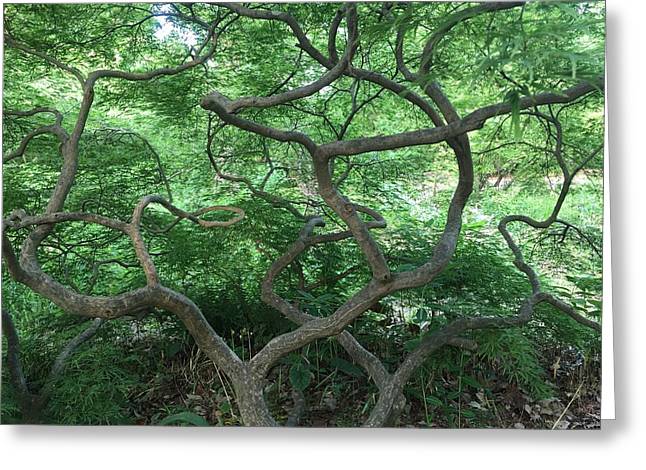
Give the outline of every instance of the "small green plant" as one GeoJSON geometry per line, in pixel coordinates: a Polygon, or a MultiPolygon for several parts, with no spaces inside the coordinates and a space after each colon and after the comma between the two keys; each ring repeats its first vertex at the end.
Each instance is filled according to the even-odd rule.
{"type": "Polygon", "coordinates": [[[195,413],[189,411],[185,411],[174,414],[168,416],[161,420],[158,424],[164,426],[172,425],[183,426],[189,425],[194,426],[209,426],[208,421],[203,417],[195,413]]]}
{"type": "Polygon", "coordinates": [[[521,330],[507,330],[501,332],[497,331],[485,332],[477,335],[478,349],[477,356],[485,360],[496,370],[500,371],[504,377],[518,385],[534,398],[538,399],[552,397],[554,389],[546,381],[547,376],[544,369],[541,365],[534,345],[528,338],[523,335],[521,330]]]}

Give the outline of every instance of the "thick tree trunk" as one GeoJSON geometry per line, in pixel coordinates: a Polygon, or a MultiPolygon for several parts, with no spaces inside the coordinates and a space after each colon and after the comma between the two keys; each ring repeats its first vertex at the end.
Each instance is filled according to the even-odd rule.
{"type": "Polygon", "coordinates": [[[42,413],[47,403],[47,399],[39,395],[32,395],[21,400],[21,405],[22,419],[24,424],[42,424],[42,413]]]}
{"type": "Polygon", "coordinates": [[[249,372],[234,382],[234,387],[238,408],[244,425],[255,427],[271,427],[278,425],[271,415],[264,398],[263,389],[264,380],[249,372]]]}

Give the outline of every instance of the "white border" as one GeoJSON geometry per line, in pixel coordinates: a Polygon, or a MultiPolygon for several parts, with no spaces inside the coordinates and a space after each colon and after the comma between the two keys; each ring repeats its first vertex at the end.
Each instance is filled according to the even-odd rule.
{"type": "Polygon", "coordinates": [[[488,469],[520,468],[524,470],[616,468],[624,463],[644,461],[644,429],[646,425],[646,372],[644,346],[646,335],[646,303],[645,299],[646,261],[644,246],[646,230],[646,207],[643,195],[646,190],[646,122],[643,115],[646,108],[646,2],[642,0],[608,0],[608,69],[610,78],[607,97],[612,121],[608,127],[610,157],[607,162],[612,186],[605,186],[612,203],[612,249],[614,328],[615,338],[616,420],[604,422],[601,432],[497,431],[333,430],[190,429],[67,427],[0,427],[0,468],[90,469],[95,470],[141,468],[170,469],[209,468],[244,469],[248,468],[357,469],[469,468],[488,469]]]}
{"type": "MultiPolygon", "coordinates": [[[[612,297],[611,228],[610,181],[608,117],[608,103],[606,91],[605,120],[604,161],[603,188],[604,198],[603,229],[603,273],[602,322],[602,366],[601,389],[601,420],[615,420],[614,350],[612,297]]],[[[607,66],[606,68],[606,83],[607,79],[607,66]]]]}

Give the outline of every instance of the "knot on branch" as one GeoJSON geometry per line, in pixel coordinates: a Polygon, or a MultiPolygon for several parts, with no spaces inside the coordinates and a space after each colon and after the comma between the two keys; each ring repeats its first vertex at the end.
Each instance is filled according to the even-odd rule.
{"type": "Polygon", "coordinates": [[[203,109],[212,111],[219,110],[226,112],[228,114],[234,113],[233,101],[227,97],[216,90],[214,90],[206,96],[201,100],[200,105],[203,109]]]}
{"type": "Polygon", "coordinates": [[[303,240],[309,237],[312,233],[315,227],[325,227],[325,222],[322,217],[323,216],[316,215],[309,217],[309,218],[299,235],[299,238],[303,240]]]}
{"type": "Polygon", "coordinates": [[[24,209],[14,209],[8,216],[5,220],[5,225],[11,228],[16,229],[20,228],[23,221],[25,219],[29,216],[24,209]]]}

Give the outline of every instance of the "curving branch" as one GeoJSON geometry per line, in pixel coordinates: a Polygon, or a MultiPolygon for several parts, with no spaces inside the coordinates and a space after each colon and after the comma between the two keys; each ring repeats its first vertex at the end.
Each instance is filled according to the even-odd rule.
{"type": "MultiPolygon", "coordinates": [[[[250,9],[236,3],[218,3],[219,6],[230,9],[239,15],[255,19],[279,21],[287,25],[298,41],[298,47],[305,52],[318,63],[329,69],[335,66],[337,62],[337,55],[335,47],[337,31],[344,13],[344,9],[339,10],[331,23],[328,44],[330,57],[327,57],[313,45],[295,18],[287,13],[260,9],[250,9]]],[[[394,94],[401,97],[428,114],[437,114],[429,102],[406,87],[388,78],[382,74],[373,71],[349,66],[345,72],[345,75],[355,78],[368,81],[380,86],[394,94]]]]}
{"type": "MultiPolygon", "coordinates": [[[[219,6],[229,9],[242,16],[257,19],[278,21],[287,25],[297,39],[300,50],[304,51],[313,59],[320,64],[329,69],[333,68],[338,61],[335,47],[337,31],[343,16],[345,8],[339,10],[331,23],[328,44],[330,58],[326,57],[323,53],[314,47],[295,18],[284,12],[278,12],[261,9],[250,9],[235,3],[220,3],[219,6]]],[[[438,122],[442,120],[430,103],[407,87],[392,80],[383,75],[373,71],[349,66],[344,73],[348,76],[373,83],[404,99],[420,109],[428,115],[434,116],[433,122],[438,122]]]]}
{"type": "Polygon", "coordinates": [[[145,273],[147,280],[149,286],[154,287],[159,285],[160,281],[154,264],[145,244],[141,231],[141,221],[144,211],[149,205],[154,203],[160,205],[177,217],[176,222],[170,225],[172,228],[179,220],[187,219],[204,228],[224,227],[228,227],[240,221],[244,218],[245,214],[243,210],[232,206],[212,206],[203,208],[191,213],[185,211],[176,207],[162,197],[157,195],[152,195],[143,197],[137,204],[133,212],[132,219],[127,231],[132,241],[135,252],[145,273]],[[199,218],[200,216],[210,212],[222,210],[232,212],[237,215],[228,221],[210,221],[199,218]]]}
{"type": "MultiPolygon", "coordinates": [[[[177,74],[203,63],[215,52],[217,41],[212,39],[218,22],[214,22],[200,51],[206,48],[207,43],[213,41],[207,51],[193,60],[175,67],[167,67],[141,73],[135,73],[112,70],[99,70],[89,73],[87,80],[79,73],[75,74],[82,84],[83,94],[78,115],[71,134],[61,147],[63,163],[57,182],[43,214],[31,217],[17,212],[4,224],[2,250],[7,269],[14,280],[26,285],[35,292],[50,300],[68,313],[89,317],[110,319],[145,311],[152,308],[161,308],[173,313],[181,320],[202,351],[232,379],[242,402],[240,411],[249,423],[255,420],[269,426],[273,421],[257,387],[244,386],[250,379],[246,367],[226,343],[213,329],[195,303],[183,295],[161,285],[140,233],[140,221],[145,207],[151,203],[159,203],[179,218],[186,218],[206,228],[230,226],[243,218],[244,212],[240,209],[227,206],[212,206],[190,213],[177,208],[158,196],[145,197],[135,209],[131,223],[127,224],[94,214],[63,212],[63,208],[74,181],[78,166],[79,141],[84,131],[94,99],[94,86],[100,78],[118,78],[126,80],[148,80],[159,76],[177,74]],[[55,224],[68,221],[81,221],[100,224],[125,233],[131,237],[137,255],[147,277],[148,286],[112,296],[95,296],[81,294],[57,281],[43,271],[38,259],[38,248],[51,232],[55,224]],[[24,241],[18,259],[5,229],[19,228],[28,226],[35,226],[24,241]],[[225,222],[203,220],[200,216],[215,210],[229,210],[237,215],[230,220],[225,222]]],[[[55,65],[66,70],[75,71],[68,66],[49,60],[55,65]]],[[[45,54],[35,53],[39,58],[45,54]]],[[[30,53],[30,48],[21,48],[30,53]]]]}
{"type": "Polygon", "coordinates": [[[7,341],[7,348],[6,352],[7,358],[7,367],[9,371],[9,376],[14,387],[23,401],[27,402],[31,400],[31,393],[28,387],[26,378],[23,371],[20,355],[20,344],[19,337],[11,316],[3,306],[2,311],[2,331],[7,341]]]}
{"type": "Polygon", "coordinates": [[[113,296],[95,296],[80,294],[58,282],[42,271],[35,255],[25,254],[24,249],[19,262],[8,238],[3,232],[3,254],[8,270],[15,280],[24,284],[53,302],[67,312],[88,317],[111,319],[134,314],[156,307],[165,309],[177,315],[185,325],[203,351],[230,376],[236,378],[241,374],[242,362],[216,333],[206,320],[199,308],[189,299],[179,293],[165,287],[160,284],[153,264],[141,238],[138,224],[144,208],[152,202],[160,203],[178,217],[187,218],[207,228],[224,225],[230,225],[244,215],[240,209],[223,206],[214,206],[197,211],[197,215],[188,213],[176,208],[159,196],[152,196],[143,199],[138,205],[133,216],[133,222],[127,224],[92,214],[79,213],[47,214],[31,218],[23,217],[17,221],[14,216],[5,227],[19,227],[37,224],[51,224],[73,220],[97,223],[124,232],[132,238],[135,250],[148,279],[148,286],[113,296]],[[198,216],[223,207],[238,213],[235,218],[226,222],[203,221],[198,216]]]}
{"type": "Polygon", "coordinates": [[[583,230],[576,226],[564,220],[560,219],[556,219],[555,222],[563,225],[565,228],[561,237],[562,241],[566,235],[568,230],[572,230],[577,233],[580,238],[587,243],[587,244],[594,252],[599,258],[602,258],[602,254],[601,249],[583,230]]]}
{"type": "MultiPolygon", "coordinates": [[[[503,102],[478,109],[468,114],[461,119],[443,126],[412,131],[386,136],[381,136],[334,142],[321,145],[318,149],[318,154],[323,158],[329,158],[339,155],[355,155],[368,152],[391,150],[406,147],[439,143],[483,127],[486,121],[494,117],[511,113],[512,109],[511,104],[503,102]]],[[[521,98],[518,105],[520,110],[537,106],[550,104],[567,103],[603,88],[604,81],[602,77],[594,83],[580,83],[559,93],[547,92],[521,98]]]]}
{"type": "MultiPolygon", "coordinates": [[[[207,156],[217,176],[222,179],[227,181],[244,184],[248,188],[252,195],[265,201],[274,207],[285,209],[298,219],[305,220],[306,216],[296,208],[294,204],[288,200],[284,198],[268,192],[263,189],[265,183],[271,175],[273,167],[267,174],[260,187],[255,186],[250,179],[245,177],[223,172],[214,155],[212,147],[214,138],[216,133],[213,129],[211,116],[209,116],[207,131],[207,139],[206,150],[207,156]]],[[[220,125],[218,130],[222,128],[220,125]]]]}
{"type": "Polygon", "coordinates": [[[314,157],[314,166],[318,184],[319,193],[328,206],[344,221],[352,233],[355,240],[361,249],[372,271],[374,279],[380,282],[386,282],[390,280],[391,274],[382,251],[370,233],[367,224],[359,217],[358,213],[362,212],[367,214],[385,225],[385,221],[376,211],[352,203],[339,192],[334,185],[329,162],[325,160],[321,161],[316,153],[314,157]]]}
{"type": "Polygon", "coordinates": [[[64,370],[69,360],[76,350],[95,335],[105,320],[95,318],[88,327],[71,339],[57,355],[41,388],[35,392],[30,389],[25,375],[23,371],[20,355],[20,343],[18,334],[11,316],[6,309],[2,307],[2,329],[7,341],[7,354],[9,373],[12,383],[18,393],[20,406],[25,420],[29,423],[35,423],[39,422],[42,412],[53,394],[55,384],[64,370]]]}
{"type": "Polygon", "coordinates": [[[319,62],[327,62],[327,60],[312,44],[295,18],[285,12],[262,9],[253,9],[246,7],[242,4],[238,3],[215,3],[215,5],[228,9],[239,15],[253,19],[272,20],[276,20],[287,24],[296,38],[298,42],[299,47],[319,62]]]}
{"type": "Polygon", "coordinates": [[[202,208],[190,213],[183,210],[175,206],[161,196],[157,195],[149,195],[141,199],[136,206],[133,215],[131,224],[136,227],[140,226],[143,213],[146,207],[153,203],[158,204],[165,208],[172,214],[178,217],[178,220],[187,219],[199,225],[204,228],[229,227],[241,221],[245,216],[244,210],[233,206],[223,205],[215,205],[202,208]],[[227,211],[232,212],[237,215],[226,221],[213,221],[205,220],[199,217],[214,211],[227,211]]]}
{"type": "Polygon", "coordinates": [[[582,168],[603,149],[603,144],[601,144],[583,160],[583,162],[570,171],[561,158],[559,164],[562,165],[564,181],[556,202],[550,214],[545,220],[539,221],[523,215],[510,215],[503,218],[499,223],[498,228],[515,257],[514,263],[519,270],[526,274],[532,286],[533,292],[536,293],[540,291],[540,282],[537,275],[534,271],[525,261],[520,249],[513,239],[507,227],[510,223],[517,222],[521,222],[534,228],[545,229],[549,227],[556,221],[571,186],[573,179],[582,168]]]}
{"type": "Polygon", "coordinates": [[[32,48],[27,45],[20,42],[11,37],[10,35],[5,33],[4,38],[6,45],[10,47],[21,51],[29,55],[35,56],[48,63],[72,75],[83,85],[86,79],[82,72],[78,69],[62,62],[55,58],[41,51],[32,48]]]}
{"type": "Polygon", "coordinates": [[[213,111],[221,120],[238,128],[251,132],[282,142],[290,142],[299,143],[309,151],[314,152],[318,145],[307,135],[301,132],[295,131],[286,131],[278,129],[249,120],[228,112],[227,107],[230,100],[217,91],[213,91],[201,100],[200,105],[205,110],[213,111]]]}
{"type": "Polygon", "coordinates": [[[40,395],[47,398],[51,395],[54,383],[60,376],[66,366],[69,359],[78,348],[94,336],[106,320],[97,317],[91,321],[89,326],[74,337],[68,342],[56,357],[45,382],[45,384],[41,390],[40,395]]]}
{"type": "Polygon", "coordinates": [[[3,110],[3,115],[7,116],[24,117],[30,117],[42,113],[47,113],[55,115],[55,125],[62,125],[63,116],[61,112],[56,109],[47,107],[38,107],[27,111],[13,110],[3,110]]]}
{"type": "Polygon", "coordinates": [[[317,80],[307,85],[278,94],[274,94],[267,96],[253,96],[243,97],[232,100],[222,95],[216,91],[212,92],[215,100],[219,102],[227,113],[236,113],[246,108],[268,108],[311,96],[317,93],[322,89],[337,80],[344,72],[350,62],[358,44],[355,40],[346,51],[344,57],[332,68],[317,80]]]}
{"type": "MultiPolygon", "coordinates": [[[[433,144],[448,141],[466,133],[482,128],[486,121],[494,117],[512,113],[511,103],[504,102],[477,109],[460,119],[444,125],[385,136],[379,136],[317,144],[306,134],[295,131],[284,131],[243,118],[227,112],[227,108],[229,100],[218,92],[214,91],[202,99],[201,106],[205,109],[215,112],[222,120],[241,129],[278,141],[299,143],[319,159],[326,161],[333,157],[341,155],[351,156],[371,152],[400,149],[399,148],[433,144]]],[[[603,88],[603,78],[594,83],[582,83],[557,93],[549,92],[521,98],[518,105],[520,110],[547,104],[567,103],[603,88]]]]}
{"type": "Polygon", "coordinates": [[[505,2],[485,2],[476,6],[463,9],[449,16],[443,24],[436,29],[426,43],[422,52],[420,64],[420,73],[425,75],[428,74],[432,66],[432,60],[437,46],[448,33],[455,27],[461,23],[475,17],[486,13],[500,11],[524,6],[526,2],[515,2],[507,1],[505,2]]]}
{"type": "Polygon", "coordinates": [[[101,225],[121,232],[127,235],[129,228],[127,224],[118,220],[91,213],[81,212],[61,212],[47,213],[35,216],[29,216],[22,210],[15,210],[4,220],[3,225],[5,228],[20,229],[32,226],[51,225],[64,222],[77,221],[101,225]]]}
{"type": "Polygon", "coordinates": [[[217,48],[218,42],[218,36],[215,31],[220,21],[215,21],[209,25],[205,40],[197,49],[197,55],[192,60],[173,67],[164,67],[146,72],[129,72],[120,70],[106,69],[96,70],[90,73],[84,86],[93,86],[96,81],[102,78],[117,78],[129,81],[146,81],[161,76],[169,76],[176,75],[190,69],[203,64],[212,57],[217,48]]]}
{"type": "MultiPolygon", "coordinates": [[[[315,227],[323,227],[325,223],[321,217],[316,216],[309,219],[301,231],[297,240],[288,248],[284,254],[273,262],[266,274],[261,285],[261,298],[268,305],[276,309],[296,324],[303,325],[318,318],[306,313],[274,292],[274,284],[276,279],[285,268],[291,264],[305,251],[312,246],[330,241],[322,236],[317,237],[312,235],[315,227]]],[[[369,376],[381,391],[389,384],[390,375],[380,360],[366,349],[346,330],[335,337],[339,343],[353,360],[366,370],[369,376]]],[[[390,416],[391,421],[396,419],[406,401],[402,395],[395,400],[397,405],[390,416]]],[[[373,228],[383,228],[378,219],[373,228]]],[[[351,237],[350,231],[342,234],[351,237]]],[[[296,419],[293,418],[290,423],[296,419]]]]}
{"type": "Polygon", "coordinates": [[[8,110],[3,110],[3,115],[8,116],[14,116],[18,118],[25,117],[30,117],[42,113],[49,113],[55,115],[55,123],[52,125],[41,126],[28,133],[21,141],[17,149],[2,157],[4,164],[12,160],[23,156],[29,144],[35,137],[46,134],[52,134],[56,136],[61,144],[65,144],[69,140],[69,135],[62,126],[63,115],[57,110],[52,108],[40,107],[28,111],[8,110]]]}

